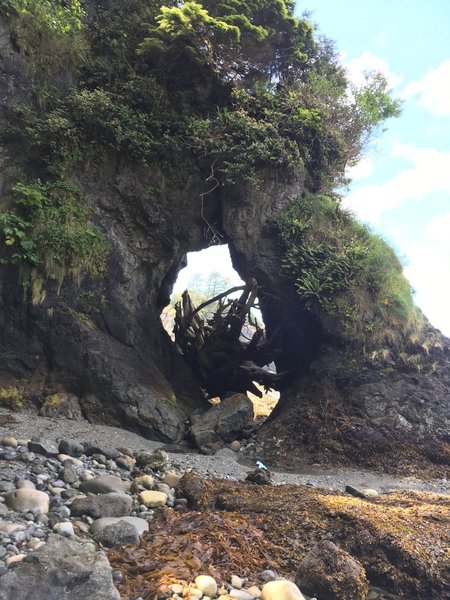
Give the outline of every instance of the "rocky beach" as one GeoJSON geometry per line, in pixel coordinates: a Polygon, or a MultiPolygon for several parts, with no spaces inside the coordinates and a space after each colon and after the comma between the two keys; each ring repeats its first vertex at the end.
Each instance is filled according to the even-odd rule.
{"type": "Polygon", "coordinates": [[[449,485],[445,478],[426,480],[411,477],[399,478],[358,470],[335,470],[299,464],[298,472],[271,471],[271,485],[258,485],[244,480],[255,470],[255,462],[243,452],[224,448],[210,457],[183,446],[170,447],[112,427],[92,425],[86,422],[42,417],[28,413],[12,413],[2,409],[0,435],[0,599],[85,598],[128,600],[178,598],[256,599],[275,600],[308,598],[363,599],[377,600],[393,598],[445,598],[445,531],[449,522],[449,485]]]}
{"type": "MultiPolygon", "coordinates": [[[[384,74],[370,71],[358,85],[349,75],[341,51],[295,2],[280,0],[163,1],[134,0],[1,0],[0,5],[0,600],[449,600],[450,339],[431,323],[416,302],[401,259],[386,240],[342,205],[350,173],[366,157],[387,119],[400,116],[401,106],[384,74]],[[243,285],[227,286],[220,261],[214,264],[217,286],[205,271],[176,300],[176,283],[191,254],[221,246],[243,285]],[[261,394],[276,391],[264,416],[255,412],[249,393],[261,394]],[[173,315],[174,327],[165,330],[163,312],[173,315]]],[[[422,177],[432,183],[443,178],[426,168],[422,177]]],[[[437,212],[430,224],[449,222],[437,212]]],[[[383,27],[394,22],[380,9],[383,27]]],[[[395,208],[404,191],[391,197],[395,208]]],[[[406,220],[389,227],[403,230],[406,220]]]]}

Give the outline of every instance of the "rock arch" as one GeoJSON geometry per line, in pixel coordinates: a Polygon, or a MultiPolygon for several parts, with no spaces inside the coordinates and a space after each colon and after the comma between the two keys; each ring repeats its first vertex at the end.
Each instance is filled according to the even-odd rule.
{"type": "MultiPolygon", "coordinates": [[[[230,247],[233,266],[243,279],[254,277],[262,287],[261,308],[269,334],[277,332],[283,351],[277,367],[293,372],[277,408],[261,432],[263,441],[278,437],[282,446],[278,457],[320,455],[358,460],[362,447],[372,460],[393,447],[417,447],[418,438],[432,440],[423,451],[437,458],[444,457],[450,393],[450,350],[446,339],[434,375],[390,373],[354,361],[355,350],[327,337],[314,317],[299,306],[294,288],[281,275],[282,254],[273,230],[273,218],[304,189],[302,174],[285,182],[268,173],[259,189],[244,187],[218,187],[209,194],[205,177],[193,163],[187,176],[170,179],[160,171],[134,164],[121,155],[110,152],[105,159],[72,173],[74,179],[84,191],[84,197],[111,244],[107,275],[103,281],[87,283],[80,289],[66,281],[59,295],[50,281],[46,299],[38,306],[24,300],[17,269],[8,266],[0,268],[0,387],[19,386],[26,397],[38,404],[54,393],[69,393],[77,396],[83,413],[91,420],[119,425],[163,441],[179,441],[184,436],[186,419],[192,410],[206,407],[198,386],[162,327],[159,317],[187,252],[208,247],[211,224],[230,247]]],[[[0,92],[0,130],[7,129],[13,104],[29,101],[31,96],[23,59],[10,44],[7,28],[1,29],[0,92]]],[[[6,197],[11,185],[7,167],[19,165],[23,159],[15,146],[1,147],[1,164],[4,175],[0,180],[0,197],[6,197]]]]}

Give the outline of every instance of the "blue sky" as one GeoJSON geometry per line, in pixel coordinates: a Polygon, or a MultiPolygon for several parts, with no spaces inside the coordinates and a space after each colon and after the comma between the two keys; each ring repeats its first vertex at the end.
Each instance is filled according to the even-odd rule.
{"type": "Polygon", "coordinates": [[[396,97],[403,98],[403,112],[400,118],[390,120],[386,125],[388,129],[374,140],[365,159],[350,172],[353,182],[343,204],[385,237],[396,249],[405,262],[405,273],[416,292],[416,301],[434,325],[450,336],[450,37],[450,2],[446,0],[431,0],[426,3],[417,0],[371,1],[341,0],[337,3],[326,0],[307,0],[298,5],[299,13],[308,9],[311,19],[327,37],[334,39],[343,62],[355,79],[362,69],[378,69],[386,74],[396,97]]]}
{"type": "MultiPolygon", "coordinates": [[[[404,260],[406,274],[416,292],[416,301],[434,325],[450,337],[450,34],[450,2],[446,0],[431,0],[427,3],[415,0],[380,0],[368,2],[353,0],[304,0],[297,4],[299,14],[308,10],[311,20],[317,24],[319,32],[334,40],[343,62],[354,80],[358,81],[363,70],[380,70],[387,76],[396,97],[403,98],[403,112],[400,118],[388,121],[386,130],[372,142],[365,158],[349,173],[353,181],[342,203],[361,220],[368,223],[391,243],[404,260]]],[[[184,270],[176,289],[181,289],[194,271],[203,271],[210,262],[212,270],[221,270],[225,276],[232,276],[231,265],[224,249],[211,248],[211,259],[189,256],[189,268],[184,270]]]]}

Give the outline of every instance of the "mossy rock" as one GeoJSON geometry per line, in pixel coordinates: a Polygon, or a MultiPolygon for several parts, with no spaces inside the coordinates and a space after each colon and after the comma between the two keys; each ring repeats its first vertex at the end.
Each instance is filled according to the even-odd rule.
{"type": "Polygon", "coordinates": [[[83,417],[79,401],[75,395],[64,392],[59,392],[46,397],[39,411],[39,415],[53,418],[62,417],[69,419],[76,420],[82,419],[83,417]]]}
{"type": "Polygon", "coordinates": [[[20,412],[24,410],[29,407],[29,403],[24,399],[23,393],[20,388],[16,387],[6,387],[4,388],[0,388],[0,406],[11,410],[16,412],[20,412]]]}
{"type": "Polygon", "coordinates": [[[364,567],[348,553],[329,540],[324,540],[315,545],[302,561],[296,575],[296,584],[306,593],[333,600],[366,600],[368,593],[368,583],[364,567]]]}

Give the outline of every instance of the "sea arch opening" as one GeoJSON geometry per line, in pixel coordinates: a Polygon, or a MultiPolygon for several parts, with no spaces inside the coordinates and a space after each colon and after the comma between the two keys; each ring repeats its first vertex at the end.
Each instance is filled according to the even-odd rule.
{"type": "Polygon", "coordinates": [[[185,359],[206,395],[210,403],[217,403],[226,393],[239,391],[247,394],[254,406],[256,422],[263,422],[271,413],[279,400],[278,379],[274,359],[276,352],[267,338],[263,316],[259,309],[258,286],[255,280],[243,281],[233,267],[228,244],[223,244],[187,254],[186,266],[180,270],[173,287],[170,302],[161,312],[161,322],[185,359]]]}

